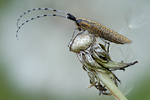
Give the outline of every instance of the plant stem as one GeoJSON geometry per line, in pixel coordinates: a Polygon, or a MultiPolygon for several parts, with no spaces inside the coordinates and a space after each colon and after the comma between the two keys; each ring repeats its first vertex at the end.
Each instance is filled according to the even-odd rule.
{"type": "Polygon", "coordinates": [[[97,73],[102,83],[105,85],[115,98],[117,100],[128,100],[119,89],[113,82],[110,78],[108,74],[107,73],[99,72],[97,73]]]}

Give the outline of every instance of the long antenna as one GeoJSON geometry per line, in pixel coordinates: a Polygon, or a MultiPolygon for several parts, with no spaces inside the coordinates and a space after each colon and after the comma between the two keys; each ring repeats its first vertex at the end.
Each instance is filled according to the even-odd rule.
{"type": "Polygon", "coordinates": [[[18,33],[21,27],[25,24],[32,20],[44,17],[49,16],[56,16],[70,19],[71,20],[76,21],[76,16],[75,18],[72,14],[68,13],[58,10],[57,10],[50,8],[33,8],[35,9],[31,9],[25,12],[21,15],[20,16],[17,21],[17,29],[18,27],[16,34],[17,40],[18,38],[18,33]],[[19,26],[19,22],[22,17],[28,13],[33,12],[31,11],[35,11],[36,10],[47,10],[56,12],[60,13],[65,14],[65,15],[50,14],[40,15],[29,19],[24,22],[19,26]],[[64,16],[66,15],[67,15],[68,16],[64,16]]]}
{"type": "Polygon", "coordinates": [[[17,31],[16,32],[16,36],[18,40],[18,33],[22,26],[30,21],[40,18],[50,16],[57,16],[65,18],[67,18],[67,16],[60,15],[52,14],[47,14],[43,15],[40,15],[27,20],[24,22],[19,26],[18,27],[17,31]]]}

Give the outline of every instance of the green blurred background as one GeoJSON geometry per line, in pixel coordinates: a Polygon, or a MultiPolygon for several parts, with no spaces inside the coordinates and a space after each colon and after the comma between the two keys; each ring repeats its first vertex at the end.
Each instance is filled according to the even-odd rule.
{"type": "MultiPolygon", "coordinates": [[[[69,20],[57,17],[50,17],[38,19],[31,22],[25,25],[19,32],[19,42],[15,36],[17,28],[16,24],[17,20],[22,13],[27,10],[32,8],[43,7],[47,7],[69,12],[78,17],[84,17],[96,21],[105,25],[118,32],[122,33],[134,42],[130,45],[118,45],[112,44],[111,53],[111,57],[116,61],[120,61],[131,62],[137,60],[139,61],[139,63],[127,69],[125,72],[121,71],[116,71],[115,73],[123,83],[119,86],[122,91],[127,93],[127,98],[130,100],[150,100],[150,66],[149,68],[150,62],[149,63],[150,55],[150,44],[149,46],[150,38],[150,27],[150,15],[149,11],[150,7],[150,0],[0,0],[0,60],[0,100],[114,100],[113,96],[99,96],[98,91],[94,88],[86,89],[86,86],[90,85],[88,77],[86,73],[82,68],[80,63],[77,58],[75,54],[69,51],[67,46],[74,30],[75,26],[74,22],[69,21],[69,20]]],[[[37,15],[53,13],[49,11],[35,11],[23,17],[22,22],[29,18],[33,17],[37,15]]]]}

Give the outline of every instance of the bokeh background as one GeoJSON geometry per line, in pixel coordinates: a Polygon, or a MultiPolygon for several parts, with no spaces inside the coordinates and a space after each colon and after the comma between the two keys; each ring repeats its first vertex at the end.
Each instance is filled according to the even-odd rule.
{"type": "MultiPolygon", "coordinates": [[[[131,39],[133,43],[129,45],[116,45],[112,43],[111,52],[110,54],[114,61],[120,61],[131,62],[137,60],[140,62],[124,71],[116,71],[115,73],[122,82],[120,86],[121,91],[126,95],[129,100],[150,100],[150,65],[150,43],[150,11],[149,13],[150,6],[150,0],[0,0],[0,69],[0,100],[114,100],[113,96],[99,96],[97,91],[94,87],[89,89],[85,88],[90,84],[86,72],[82,69],[81,64],[74,53],[70,52],[67,46],[71,38],[75,26],[74,22],[61,18],[57,17],[47,17],[32,21],[23,26],[19,32],[19,42],[15,37],[17,28],[16,24],[17,20],[21,14],[27,10],[32,8],[43,7],[47,7],[69,12],[78,17],[84,17],[98,22],[122,34],[131,39]]],[[[25,20],[38,15],[53,13],[49,11],[36,11],[25,15],[21,21],[22,22],[26,21],[25,20]]]]}

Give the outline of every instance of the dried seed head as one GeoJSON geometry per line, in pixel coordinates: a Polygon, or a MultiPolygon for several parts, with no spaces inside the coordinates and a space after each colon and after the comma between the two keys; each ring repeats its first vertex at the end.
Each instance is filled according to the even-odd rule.
{"type": "Polygon", "coordinates": [[[70,51],[77,53],[79,53],[81,51],[85,50],[90,47],[91,44],[95,41],[93,36],[89,34],[84,34],[82,35],[78,35],[70,42],[72,42],[70,46],[70,51]]]}
{"type": "Polygon", "coordinates": [[[73,38],[69,44],[70,51],[74,52],[76,53],[78,58],[83,65],[84,70],[87,71],[88,75],[89,75],[90,83],[91,83],[90,87],[94,86],[95,88],[99,90],[99,94],[108,95],[114,95],[114,92],[112,92],[116,89],[112,89],[110,86],[110,82],[113,87],[114,87],[118,86],[118,82],[121,82],[117,77],[112,71],[119,70],[125,70],[125,68],[126,68],[137,63],[137,61],[131,63],[117,62],[112,61],[109,57],[108,59],[107,51],[105,48],[105,46],[99,43],[96,43],[96,39],[94,38],[92,34],[83,34],[81,33],[83,32],[79,33],[73,38]],[[106,77],[102,75],[106,75],[108,77],[106,77]],[[109,80],[108,82],[106,81],[109,80]],[[108,91],[109,90],[111,91],[108,91]]]}

